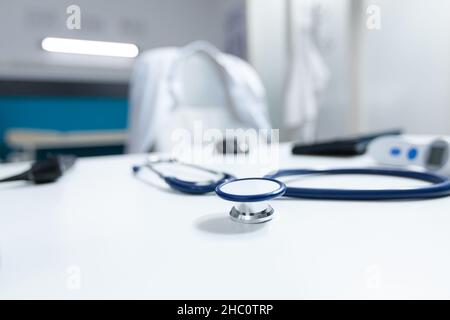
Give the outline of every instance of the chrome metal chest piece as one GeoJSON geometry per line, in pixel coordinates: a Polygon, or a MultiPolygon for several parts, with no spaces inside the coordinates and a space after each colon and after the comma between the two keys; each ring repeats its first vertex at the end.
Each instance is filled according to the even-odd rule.
{"type": "Polygon", "coordinates": [[[276,180],[264,178],[247,178],[233,180],[223,183],[216,188],[216,194],[224,200],[231,201],[235,203],[230,212],[231,219],[237,222],[249,224],[263,223],[271,220],[274,216],[274,210],[267,202],[282,196],[286,191],[286,187],[284,183],[276,180]]]}

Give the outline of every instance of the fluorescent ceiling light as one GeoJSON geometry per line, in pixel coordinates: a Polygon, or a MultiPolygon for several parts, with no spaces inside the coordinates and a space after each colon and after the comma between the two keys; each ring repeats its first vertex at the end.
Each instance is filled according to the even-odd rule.
{"type": "Polygon", "coordinates": [[[94,55],[105,56],[120,57],[133,58],[137,56],[139,52],[138,48],[135,44],[125,43],[111,42],[97,41],[74,39],[58,38],[48,37],[42,40],[42,49],[50,52],[94,55]]]}

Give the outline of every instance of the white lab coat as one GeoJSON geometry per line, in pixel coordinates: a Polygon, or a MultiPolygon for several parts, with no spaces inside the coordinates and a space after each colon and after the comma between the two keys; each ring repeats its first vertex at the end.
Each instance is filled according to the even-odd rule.
{"type": "Polygon", "coordinates": [[[295,11],[291,48],[292,48],[290,64],[288,68],[288,79],[285,94],[285,99],[283,122],[284,126],[291,134],[291,138],[301,140],[304,142],[311,142],[315,139],[319,105],[319,96],[326,86],[329,78],[329,71],[319,50],[313,32],[314,24],[317,23],[316,19],[317,7],[318,3],[315,1],[303,1],[298,3],[300,9],[295,11]]]}
{"type": "Polygon", "coordinates": [[[268,118],[265,90],[256,72],[249,64],[237,57],[221,53],[209,44],[201,42],[192,44],[184,48],[163,48],[149,51],[140,56],[134,66],[130,82],[130,99],[128,152],[134,153],[149,151],[154,145],[158,133],[164,132],[165,124],[170,123],[171,113],[177,108],[183,89],[177,74],[178,63],[189,56],[201,52],[205,53],[211,57],[223,74],[226,86],[226,91],[230,102],[229,111],[237,116],[238,120],[248,128],[263,129],[270,129],[268,118]]]}

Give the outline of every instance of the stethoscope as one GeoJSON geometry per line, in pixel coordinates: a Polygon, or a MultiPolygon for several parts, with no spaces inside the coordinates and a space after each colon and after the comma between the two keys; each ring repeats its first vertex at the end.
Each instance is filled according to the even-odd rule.
{"type": "Polygon", "coordinates": [[[136,174],[144,167],[153,171],[173,189],[183,193],[192,194],[203,194],[214,192],[221,198],[227,201],[235,202],[229,214],[232,220],[243,223],[262,223],[271,220],[274,215],[274,210],[267,202],[283,196],[294,198],[329,200],[402,200],[428,199],[450,196],[450,182],[449,178],[433,173],[393,169],[363,168],[318,170],[302,169],[294,169],[280,170],[272,174],[267,175],[261,178],[250,178],[238,179],[230,174],[179,161],[175,159],[158,159],[149,159],[143,166],[133,166],[133,173],[136,174]],[[386,176],[406,178],[423,181],[432,184],[424,187],[401,189],[363,190],[290,187],[277,179],[283,177],[309,175],[339,175],[342,174],[352,174],[386,176]],[[163,163],[180,164],[215,175],[218,179],[196,182],[188,181],[165,175],[160,171],[155,169],[155,165],[163,163]]]}
{"type": "Polygon", "coordinates": [[[149,169],[157,175],[163,180],[164,180],[169,187],[179,192],[194,195],[200,195],[214,192],[217,186],[235,179],[235,177],[229,174],[209,169],[192,164],[180,161],[174,158],[151,158],[143,165],[139,165],[133,166],[133,172],[135,175],[139,173],[143,167],[149,169]],[[176,164],[206,172],[210,174],[215,175],[218,179],[194,182],[180,179],[173,176],[164,175],[162,171],[155,168],[159,164],[176,164]]]}

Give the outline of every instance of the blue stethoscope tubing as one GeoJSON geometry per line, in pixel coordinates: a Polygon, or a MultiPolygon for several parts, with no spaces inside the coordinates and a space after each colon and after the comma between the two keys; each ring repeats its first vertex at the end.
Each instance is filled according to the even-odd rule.
{"type": "Polygon", "coordinates": [[[143,167],[147,167],[155,173],[173,189],[182,193],[198,195],[214,192],[226,200],[240,202],[252,202],[277,198],[281,196],[295,198],[327,200],[406,200],[440,198],[450,195],[450,178],[429,172],[425,172],[383,168],[351,168],[316,170],[312,169],[284,169],[260,178],[237,179],[230,174],[200,167],[196,165],[179,162],[175,159],[160,159],[158,160],[150,161],[143,166],[133,166],[133,173],[137,174],[143,167]],[[342,174],[354,174],[367,175],[390,176],[413,179],[431,183],[431,185],[422,187],[403,189],[373,189],[369,190],[351,189],[307,188],[285,186],[278,178],[307,175],[340,175],[342,174]],[[232,181],[245,180],[256,180],[272,180],[278,182],[280,186],[275,193],[252,195],[241,195],[225,194],[222,190],[222,186],[232,181]],[[221,179],[202,182],[194,182],[182,180],[172,176],[167,176],[152,166],[159,163],[176,163],[218,175],[221,179]]]}
{"type": "Polygon", "coordinates": [[[222,184],[228,181],[236,179],[233,175],[224,172],[220,172],[204,168],[191,164],[179,162],[178,160],[171,158],[166,159],[161,159],[150,161],[143,165],[136,165],[132,167],[133,174],[136,175],[141,171],[141,169],[146,167],[152,171],[165,181],[166,184],[172,189],[182,193],[194,195],[201,195],[209,193],[214,192],[217,186],[222,184]],[[183,180],[172,176],[167,176],[158,170],[153,167],[154,164],[159,164],[162,163],[176,163],[194,168],[200,170],[214,174],[221,175],[221,178],[215,181],[199,182],[195,182],[183,180]]]}
{"type": "Polygon", "coordinates": [[[170,176],[164,177],[164,180],[171,188],[183,193],[195,195],[201,195],[209,193],[215,191],[216,187],[228,181],[235,179],[234,175],[224,174],[223,178],[213,183],[209,184],[199,184],[196,182],[186,181],[170,176]]]}
{"type": "Polygon", "coordinates": [[[446,177],[438,175],[433,173],[392,169],[360,168],[352,168],[350,169],[332,169],[324,170],[292,169],[280,170],[272,174],[266,175],[265,178],[278,180],[277,179],[282,177],[308,175],[331,175],[350,174],[373,175],[390,176],[414,179],[432,183],[430,186],[405,189],[358,190],[341,189],[287,187],[284,196],[286,197],[310,199],[331,200],[402,200],[425,199],[444,197],[450,195],[450,180],[446,177]]]}
{"type": "Polygon", "coordinates": [[[266,178],[245,178],[241,179],[234,179],[230,180],[218,185],[215,189],[216,194],[223,199],[230,201],[237,202],[247,202],[245,203],[254,202],[258,202],[275,199],[284,195],[287,189],[286,185],[282,182],[278,180],[266,178]],[[278,184],[278,188],[270,192],[266,193],[259,194],[253,195],[238,195],[227,193],[222,190],[222,186],[229,183],[240,181],[247,181],[250,180],[263,180],[267,181],[268,180],[278,184]]]}

